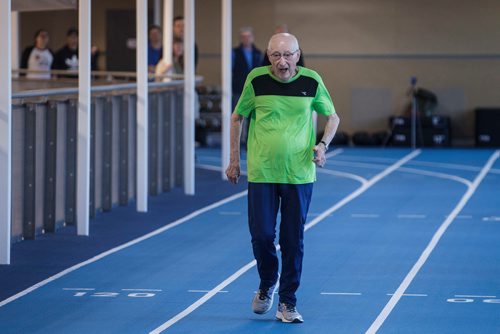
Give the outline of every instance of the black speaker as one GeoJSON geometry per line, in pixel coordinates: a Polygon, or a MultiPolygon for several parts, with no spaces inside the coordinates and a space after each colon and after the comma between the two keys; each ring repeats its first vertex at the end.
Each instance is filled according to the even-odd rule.
{"type": "Polygon", "coordinates": [[[449,129],[447,128],[424,128],[422,131],[423,141],[423,145],[427,147],[448,147],[451,143],[449,129]]]}
{"type": "MultiPolygon", "coordinates": [[[[421,117],[417,117],[416,132],[416,145],[420,147],[446,147],[451,145],[451,129],[449,116],[441,116],[433,115],[435,116],[421,117]]],[[[389,123],[392,128],[391,143],[394,146],[411,146],[411,119],[408,117],[401,117],[390,117],[389,123]]]]}
{"type": "Polygon", "coordinates": [[[476,127],[475,138],[476,142],[476,146],[483,147],[500,147],[500,108],[475,108],[476,127]]]}
{"type": "MultiPolygon", "coordinates": [[[[417,127],[427,128],[442,129],[447,128],[445,129],[450,129],[450,118],[446,116],[432,115],[434,116],[418,117],[416,119],[417,123],[417,127]]],[[[411,118],[402,116],[391,116],[389,119],[389,126],[394,129],[395,128],[411,128],[411,118]]]]}
{"type": "Polygon", "coordinates": [[[409,128],[400,127],[396,127],[392,132],[391,141],[392,146],[403,147],[407,147],[411,146],[411,132],[409,128]]]}
{"type": "MultiPolygon", "coordinates": [[[[417,147],[447,147],[451,145],[450,135],[448,129],[439,129],[425,128],[420,131],[417,130],[416,143],[417,147]]],[[[392,146],[403,147],[407,147],[411,146],[411,129],[395,129],[392,133],[391,142],[392,146]]]]}

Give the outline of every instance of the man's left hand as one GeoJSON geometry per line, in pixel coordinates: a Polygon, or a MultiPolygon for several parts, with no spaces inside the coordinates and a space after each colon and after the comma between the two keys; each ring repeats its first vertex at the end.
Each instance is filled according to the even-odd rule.
{"type": "Polygon", "coordinates": [[[313,161],[318,167],[322,167],[325,165],[326,161],[326,149],[324,145],[320,143],[313,148],[314,153],[314,157],[313,161]]]}

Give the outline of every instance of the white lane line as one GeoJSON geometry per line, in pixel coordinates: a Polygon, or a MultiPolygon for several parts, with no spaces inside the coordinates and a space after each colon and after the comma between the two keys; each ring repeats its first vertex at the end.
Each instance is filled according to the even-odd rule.
{"type": "Polygon", "coordinates": [[[370,179],[369,181],[341,200],[336,204],[324,212],[314,220],[305,225],[305,231],[306,231],[317,224],[326,217],[334,212],[343,206],[359,196],[376,183],[385,177],[399,168],[404,164],[412,159],[416,156],[422,152],[418,149],[413,151],[392,165],[388,167],[381,172],[370,179]]]}
{"type": "Polygon", "coordinates": [[[152,334],[160,333],[174,324],[188,315],[196,309],[202,305],[210,299],[220,291],[248,270],[256,265],[256,261],[253,260],[241,268],[236,272],[230,276],[213,289],[208,292],[194,303],[160,326],[150,332],[152,334]]]}
{"type": "MultiPolygon", "coordinates": [[[[415,150],[410,153],[372,178],[353,192],[338,202],[309,223],[305,225],[305,231],[306,231],[317,224],[332,213],[356,198],[380,180],[388,175],[419,154],[420,154],[421,150],[415,150]]],[[[237,279],[250,269],[256,265],[256,261],[253,260],[241,268],[205,295],[172,318],[150,332],[152,334],[160,333],[173,325],[194,311],[199,307],[209,300],[218,292],[237,279]]],[[[278,245],[276,249],[280,249],[278,245]]]]}
{"type": "Polygon", "coordinates": [[[436,172],[417,169],[413,168],[403,167],[399,171],[405,172],[422,175],[424,175],[441,178],[447,179],[458,182],[462,183],[468,187],[470,187],[472,183],[468,180],[464,178],[454,175],[436,172]]]}
{"type": "Polygon", "coordinates": [[[140,288],[138,289],[120,289],[123,291],[134,291],[151,292],[160,292],[163,290],[159,289],[144,289],[140,288]]]}
{"type": "Polygon", "coordinates": [[[469,187],[457,205],[436,232],[427,246],[424,250],[419,258],[402,282],[394,294],[374,321],[366,332],[369,334],[373,334],[377,332],[385,321],[396,305],[421,268],[425,263],[441,238],[454,219],[464,207],[475,192],[479,185],[500,155],[500,150],[496,150],[488,160],[474,180],[471,187],[469,187]]]}
{"type": "Polygon", "coordinates": [[[455,297],[460,298],[496,298],[496,296],[492,296],[476,295],[455,295],[455,297]]]}
{"type": "Polygon", "coordinates": [[[321,215],[321,213],[308,213],[308,215],[306,216],[311,217],[315,217],[321,215]]]}
{"type": "Polygon", "coordinates": [[[364,178],[354,174],[345,172],[337,171],[322,168],[318,168],[316,169],[318,173],[333,175],[346,178],[349,178],[359,182],[362,184],[364,184],[369,181],[368,180],[364,178]]]}
{"type": "MultiPolygon", "coordinates": [[[[188,290],[188,292],[193,293],[207,293],[211,291],[209,290],[188,290]]],[[[228,291],[226,290],[220,290],[222,291],[218,291],[218,293],[228,293],[228,291]]]]}
{"type": "MultiPolygon", "coordinates": [[[[439,167],[451,169],[479,172],[481,169],[481,167],[459,164],[442,163],[436,162],[414,161],[410,164],[415,165],[434,167],[439,167]]],[[[396,160],[390,158],[370,157],[361,156],[357,155],[349,155],[343,157],[343,160],[348,161],[356,160],[357,161],[370,162],[370,161],[374,162],[385,163],[392,163],[396,160]]],[[[500,174],[500,169],[491,168],[490,173],[495,174],[500,174]]],[[[411,169],[409,168],[401,168],[404,169],[411,169]]]]}
{"type": "MultiPolygon", "coordinates": [[[[429,295],[425,294],[404,294],[401,296],[416,297],[426,297],[429,295]]],[[[389,296],[393,296],[395,294],[386,294],[389,296]]]]}
{"type": "Polygon", "coordinates": [[[344,157],[343,155],[342,160],[347,161],[352,161],[373,162],[377,162],[387,164],[392,164],[394,163],[398,160],[393,158],[373,157],[356,155],[352,155],[350,154],[345,156],[344,157]]]}
{"type": "Polygon", "coordinates": [[[500,221],[500,216],[491,216],[487,217],[483,217],[482,220],[485,221],[500,221]]]}
{"type": "Polygon", "coordinates": [[[425,219],[427,216],[428,215],[420,214],[398,214],[397,217],[399,219],[425,219]]]}
{"type": "Polygon", "coordinates": [[[165,226],[136,239],[95,256],[88,260],[75,265],[28,288],[0,302],[0,308],[11,302],[26,295],[31,292],[76,270],[87,265],[95,262],[105,257],[155,236],[184,223],[206,212],[216,208],[247,195],[247,190],[246,190],[239,193],[232,195],[214,203],[197,210],[165,226]]]}
{"type": "MultiPolygon", "coordinates": [[[[371,165],[372,169],[375,166],[364,162],[372,162],[384,164],[393,163],[397,160],[390,158],[367,157],[355,155],[343,156],[343,160],[335,160],[339,164],[370,168],[371,165]]],[[[476,172],[480,171],[482,167],[466,165],[420,161],[414,161],[410,164],[418,166],[439,167],[458,170],[476,172]]],[[[446,178],[456,178],[456,180],[461,179],[459,182],[466,183],[462,181],[471,182],[460,177],[437,172],[427,171],[417,169],[409,167],[402,168],[402,170],[419,174],[435,174],[434,177],[438,174],[446,175],[446,178]]],[[[220,158],[216,157],[200,157],[200,160],[211,161],[220,163],[220,158]]],[[[327,154],[327,158],[343,153],[343,149],[337,149],[327,154]]],[[[500,169],[491,168],[490,173],[495,174],[500,174],[500,169]]],[[[246,163],[246,160],[241,160],[241,164],[246,163]]]]}
{"type": "Polygon", "coordinates": [[[378,214],[360,214],[355,213],[351,214],[351,217],[354,218],[378,218],[381,216],[378,214]]]}
{"type": "Polygon", "coordinates": [[[438,167],[452,169],[469,171],[478,172],[482,169],[480,166],[475,166],[458,164],[444,163],[434,162],[418,161],[414,161],[411,165],[416,165],[432,167],[438,167]]]}
{"type": "Polygon", "coordinates": [[[319,294],[324,295],[334,295],[351,296],[358,296],[362,295],[362,293],[346,292],[322,292],[319,294]]]}
{"type": "Polygon", "coordinates": [[[340,148],[338,149],[336,149],[329,153],[327,153],[325,157],[328,159],[338,155],[344,152],[344,150],[340,148]]]}
{"type": "MultiPolygon", "coordinates": [[[[413,174],[424,175],[441,178],[447,179],[458,182],[462,183],[467,186],[471,185],[470,181],[464,178],[458,176],[437,172],[421,170],[413,168],[405,167],[400,167],[399,171],[413,174]]],[[[379,169],[385,167],[382,165],[377,165],[373,164],[356,162],[348,161],[344,161],[334,160],[333,164],[355,167],[369,168],[374,169],[374,168],[379,169]]],[[[317,170],[321,172],[321,168],[317,170]]]]}
{"type": "Polygon", "coordinates": [[[351,167],[358,167],[372,169],[384,169],[388,165],[369,163],[355,162],[338,160],[335,160],[330,163],[334,165],[339,165],[351,167]]]}

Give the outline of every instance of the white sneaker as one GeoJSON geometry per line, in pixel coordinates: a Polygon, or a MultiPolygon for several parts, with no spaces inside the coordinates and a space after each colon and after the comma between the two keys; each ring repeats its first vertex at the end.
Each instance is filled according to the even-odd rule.
{"type": "Polygon", "coordinates": [[[273,286],[266,290],[259,289],[253,299],[252,304],[252,308],[254,313],[259,314],[264,314],[268,312],[272,308],[274,297],[275,292],[277,288],[278,284],[276,282],[273,286]]]}
{"type": "Polygon", "coordinates": [[[304,321],[302,317],[294,305],[292,305],[284,303],[279,303],[278,308],[276,315],[276,318],[281,321],[287,323],[301,323],[304,321]]]}

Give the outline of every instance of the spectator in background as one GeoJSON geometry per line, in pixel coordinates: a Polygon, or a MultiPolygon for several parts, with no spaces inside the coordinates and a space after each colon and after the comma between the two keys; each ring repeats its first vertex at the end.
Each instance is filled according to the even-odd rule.
{"type": "MultiPolygon", "coordinates": [[[[66,45],[56,52],[52,66],[52,69],[61,70],[78,70],[79,66],[78,53],[78,31],[74,26],[68,29],[66,37],[66,45]]],[[[98,50],[96,46],[92,46],[91,51],[91,70],[97,70],[97,64],[98,50]]]]}
{"type": "MultiPolygon", "coordinates": [[[[167,64],[162,57],[158,63],[155,70],[156,81],[161,81],[167,79],[161,76],[170,75],[184,75],[184,41],[178,37],[174,37],[173,41],[172,50],[172,64],[167,64]]],[[[200,115],[199,112],[199,101],[196,89],[194,93],[195,97],[195,118],[198,119],[200,115]]]]}
{"type": "MultiPolygon", "coordinates": [[[[177,38],[183,40],[184,40],[184,17],[182,16],[176,16],[173,21],[173,35],[174,39],[177,38]]],[[[194,54],[195,60],[195,71],[198,63],[198,48],[196,42],[194,46],[195,50],[195,56],[194,54]]]]}
{"type": "Polygon", "coordinates": [[[241,95],[246,78],[252,69],[261,65],[263,57],[263,53],[254,45],[254,38],[253,29],[250,27],[244,27],[240,29],[239,40],[240,38],[240,45],[232,49],[232,83],[233,109],[240,96],[241,95]]]}
{"type": "Polygon", "coordinates": [[[44,29],[40,29],[35,33],[34,40],[34,45],[27,47],[22,54],[20,68],[35,71],[46,71],[44,72],[35,72],[27,73],[25,77],[32,79],[32,78],[41,79],[50,79],[51,77],[50,71],[53,60],[53,52],[48,48],[49,38],[49,33],[44,29]]]}
{"type": "MultiPolygon", "coordinates": [[[[240,29],[240,36],[239,34],[240,43],[238,47],[233,48],[232,53],[232,109],[234,109],[242,93],[246,78],[252,69],[261,65],[263,57],[262,53],[254,44],[254,38],[253,29],[250,27],[244,27],[240,29]]],[[[245,117],[242,127],[241,141],[245,145],[247,141],[249,122],[245,117]]]]}
{"type": "Polygon", "coordinates": [[[163,55],[163,42],[161,29],[158,25],[153,25],[149,27],[148,36],[149,41],[148,46],[148,73],[155,73],[156,66],[162,57],[163,55]]]}
{"type": "MultiPolygon", "coordinates": [[[[182,75],[184,72],[184,45],[183,40],[176,37],[174,37],[172,51],[172,64],[167,64],[162,57],[159,61],[155,70],[155,75],[162,76],[167,74],[182,75]]],[[[157,76],[157,81],[159,81],[163,78],[157,76]]]]}
{"type": "MultiPolygon", "coordinates": [[[[284,33],[290,33],[287,24],[281,24],[275,27],[275,34],[284,33]]],[[[303,53],[301,49],[300,56],[298,63],[297,61],[297,65],[300,66],[304,67],[305,65],[303,57],[303,53]]],[[[262,66],[266,66],[271,65],[271,64],[267,56],[266,55],[263,59],[262,66]]]]}

